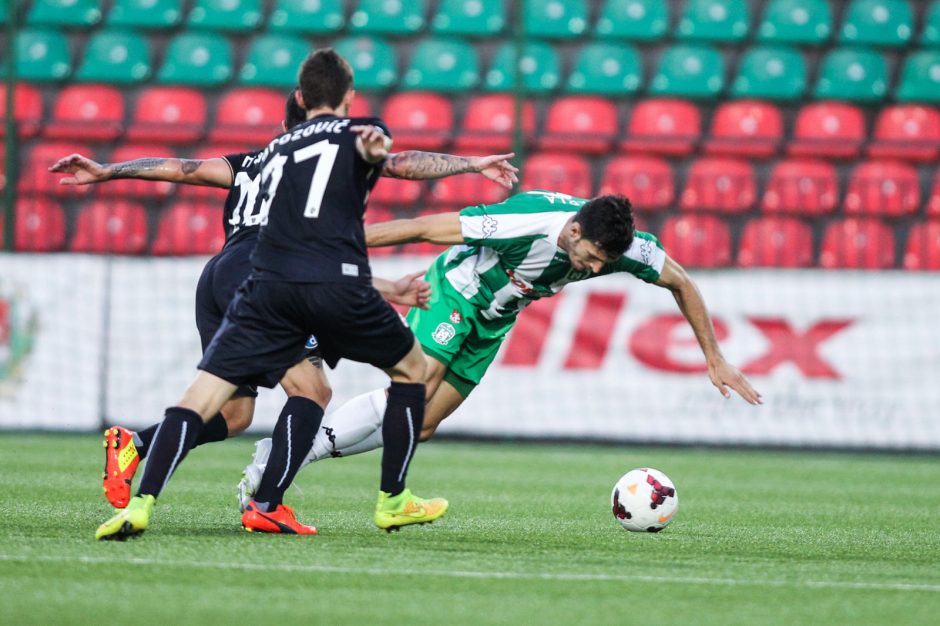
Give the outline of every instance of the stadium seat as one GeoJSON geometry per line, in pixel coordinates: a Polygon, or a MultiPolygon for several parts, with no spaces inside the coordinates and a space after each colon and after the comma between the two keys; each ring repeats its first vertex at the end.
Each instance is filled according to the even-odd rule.
{"type": "Polygon", "coordinates": [[[761,207],[764,212],[796,214],[815,216],[831,213],[835,209],[839,196],[839,187],[836,169],[832,162],[815,159],[787,159],[774,164],[762,198],[761,207]]]}
{"type": "Polygon", "coordinates": [[[683,215],[667,218],[660,231],[660,240],[668,254],[680,264],[686,267],[709,268],[726,267],[732,262],[730,233],[727,224],[719,217],[708,215],[683,215]]]}
{"type": "Polygon", "coordinates": [[[422,198],[426,187],[424,181],[399,179],[395,178],[382,177],[369,194],[369,204],[392,207],[398,210],[416,206],[422,198]]]}
{"type": "Polygon", "coordinates": [[[318,0],[314,2],[307,0],[276,0],[268,22],[268,31],[273,32],[291,32],[299,35],[316,34],[327,34],[341,31],[345,25],[343,0],[318,0]]]}
{"type": "MultiPolygon", "coordinates": [[[[460,133],[455,140],[456,148],[464,150],[476,150],[490,152],[504,152],[510,150],[513,144],[515,128],[515,100],[512,95],[494,94],[473,97],[468,102],[460,133]]],[[[536,124],[535,108],[532,102],[526,101],[522,105],[521,118],[524,138],[525,142],[534,136],[536,124]]]]}
{"type": "MultiPolygon", "coordinates": [[[[160,201],[170,196],[176,186],[172,183],[164,181],[154,181],[131,179],[116,179],[105,184],[94,186],[95,194],[99,197],[147,198],[160,201]]],[[[151,157],[168,157],[175,156],[175,152],[167,146],[156,144],[126,144],[115,148],[108,158],[108,162],[117,163],[151,157]]]]}
{"type": "Polygon", "coordinates": [[[771,104],[757,101],[740,100],[725,102],[718,107],[712,119],[710,138],[705,145],[705,151],[710,154],[768,157],[776,153],[783,136],[783,117],[779,109],[771,104]]]}
{"type": "Polygon", "coordinates": [[[107,16],[107,22],[110,26],[140,29],[162,30],[174,28],[180,24],[182,17],[182,0],[115,0],[113,7],[107,16]]]}
{"type": "Polygon", "coordinates": [[[920,209],[920,183],[916,168],[903,162],[885,160],[859,163],[852,171],[844,201],[844,209],[847,214],[865,214],[886,217],[899,217],[911,215],[920,209]]]}
{"type": "Polygon", "coordinates": [[[848,218],[831,222],[825,230],[820,257],[820,266],[827,269],[892,269],[895,264],[895,243],[893,230],[885,224],[875,218],[848,218]]]}
{"type": "Polygon", "coordinates": [[[293,88],[297,83],[298,68],[310,53],[311,47],[304,39],[281,33],[276,35],[264,35],[253,38],[248,48],[245,62],[239,73],[239,82],[244,85],[282,88],[286,90],[293,88]]]}
{"type": "Polygon", "coordinates": [[[394,85],[398,80],[397,65],[397,60],[394,48],[381,39],[366,37],[345,38],[333,46],[345,58],[349,61],[354,71],[356,89],[368,91],[384,90],[394,85]]]}
{"type": "Polygon", "coordinates": [[[56,139],[73,139],[91,141],[113,141],[123,132],[124,110],[124,99],[121,91],[110,86],[76,84],[65,87],[58,94],[52,110],[52,117],[45,127],[44,133],[46,137],[56,139]]]}
{"type": "Polygon", "coordinates": [[[232,46],[227,38],[212,32],[199,33],[193,32],[185,32],[168,41],[163,65],[157,75],[158,82],[166,84],[175,84],[211,87],[227,82],[232,75],[232,46]]]}
{"type": "Polygon", "coordinates": [[[399,0],[390,2],[386,0],[359,0],[356,8],[349,19],[350,28],[353,32],[374,33],[402,36],[416,34],[425,27],[426,0],[411,0],[405,3],[399,0]]]}
{"type": "Polygon", "coordinates": [[[439,35],[446,35],[487,37],[499,35],[505,29],[506,21],[505,0],[442,0],[439,4],[437,13],[431,21],[432,31],[439,35]]]}
{"type": "Polygon", "coordinates": [[[669,27],[669,12],[666,0],[606,0],[601,8],[594,33],[601,38],[647,41],[658,40],[664,37],[669,27]]]}
{"type": "Polygon", "coordinates": [[[715,42],[739,42],[747,36],[749,27],[750,17],[748,3],[744,0],[687,0],[676,31],[678,39],[715,42]]]}
{"type": "Polygon", "coordinates": [[[449,142],[454,124],[453,108],[448,98],[433,93],[414,92],[394,94],[385,101],[381,116],[391,130],[396,151],[408,149],[439,151],[449,142]]]}
{"type": "Polygon", "coordinates": [[[359,95],[353,99],[349,114],[350,117],[371,117],[373,114],[372,106],[368,98],[362,95],[359,95]]]}
{"type": "Polygon", "coordinates": [[[598,195],[611,194],[619,194],[627,196],[631,201],[634,208],[641,211],[653,211],[667,209],[673,204],[675,197],[675,189],[672,170],[668,162],[662,158],[647,156],[618,156],[611,159],[605,168],[598,195]]]}
{"type": "Polygon", "coordinates": [[[801,108],[797,116],[792,140],[788,147],[788,153],[795,156],[817,156],[843,158],[853,158],[857,156],[866,135],[864,115],[858,107],[849,104],[834,102],[823,102],[805,105],[801,108]]]}
{"type": "Polygon", "coordinates": [[[940,169],[938,169],[934,175],[929,200],[927,204],[927,213],[929,217],[940,217],[940,169]]]}
{"type": "MultiPolygon", "coordinates": [[[[36,135],[39,131],[44,114],[43,97],[39,89],[26,83],[18,83],[14,90],[14,117],[16,121],[19,137],[28,138],[36,135]]],[[[0,83],[0,118],[6,119],[7,108],[6,95],[8,86],[4,83],[0,83]]],[[[0,125],[0,137],[4,137],[6,133],[6,123],[0,125]]]]}
{"type": "Polygon", "coordinates": [[[147,216],[144,207],[134,202],[120,200],[94,201],[80,210],[76,223],[76,228],[69,249],[74,252],[127,254],[141,254],[146,250],[147,238],[147,216]]]}
{"type": "Polygon", "coordinates": [[[940,46],[940,0],[934,0],[926,11],[924,17],[924,27],[922,32],[920,41],[923,46],[928,47],[935,47],[940,46]]]}
{"type": "Polygon", "coordinates": [[[93,26],[99,23],[102,17],[101,0],[34,0],[26,19],[26,23],[31,26],[48,26],[74,28],[85,28],[93,26]]]}
{"type": "Polygon", "coordinates": [[[215,126],[210,130],[208,138],[212,142],[222,144],[227,143],[256,145],[260,147],[282,132],[282,123],[285,113],[285,95],[277,91],[260,88],[231,89],[218,100],[215,126]]]}
{"type": "Polygon", "coordinates": [[[402,86],[407,89],[416,90],[426,90],[442,92],[462,92],[475,87],[479,81],[479,65],[475,48],[466,42],[453,39],[425,39],[418,43],[413,50],[410,64],[404,75],[402,86]]]}
{"type": "Polygon", "coordinates": [[[87,82],[98,82],[118,84],[132,84],[147,80],[152,72],[150,47],[147,38],[131,32],[107,30],[101,30],[94,33],[89,40],[84,53],[82,62],[75,76],[76,81],[87,82]]]}
{"type": "Polygon", "coordinates": [[[627,125],[626,138],[620,144],[622,149],[633,152],[651,152],[679,156],[690,154],[701,133],[701,121],[699,111],[695,105],[686,101],[667,99],[652,99],[640,101],[633,109],[627,125]]]}
{"type": "Polygon", "coordinates": [[[160,216],[155,239],[152,246],[152,254],[160,256],[213,255],[220,251],[226,239],[222,222],[223,217],[221,205],[202,203],[192,204],[188,202],[179,202],[162,212],[160,216]]]}
{"type": "Polygon", "coordinates": [[[768,4],[757,32],[759,41],[805,45],[821,45],[828,40],[833,30],[832,11],[828,0],[771,0],[768,4]]]}
{"type": "Polygon", "coordinates": [[[600,155],[607,153],[618,132],[618,115],[614,103],[607,99],[591,96],[572,96],[555,99],[549,107],[546,118],[545,127],[540,137],[539,148],[543,150],[577,151],[600,155]]]}
{"type": "Polygon", "coordinates": [[[718,50],[709,46],[701,45],[678,45],[665,50],[660,58],[658,68],[650,84],[650,93],[660,95],[708,99],[716,97],[723,87],[725,71],[724,60],[718,50]]]}
{"type": "Polygon", "coordinates": [[[841,43],[897,47],[906,45],[911,40],[913,33],[913,14],[908,0],[851,0],[845,11],[839,40],[841,43]]]}
{"type": "Polygon", "coordinates": [[[562,2],[555,0],[523,0],[522,7],[524,18],[523,25],[524,33],[530,37],[568,39],[579,37],[586,33],[588,24],[588,9],[586,0],[569,0],[562,2]]]}
{"type": "Polygon", "coordinates": [[[637,91],[643,80],[642,63],[636,50],[629,46],[617,43],[594,42],[583,46],[578,52],[571,72],[568,77],[565,88],[569,93],[594,94],[616,97],[631,94],[637,91]]]}
{"type": "Polygon", "coordinates": [[[936,161],[940,155],[940,112],[933,108],[919,105],[893,105],[880,110],[875,125],[872,142],[868,148],[868,155],[878,157],[906,159],[927,162],[936,161]]]}
{"type": "Polygon", "coordinates": [[[752,47],[745,52],[740,63],[737,76],[732,86],[732,95],[737,98],[760,98],[785,101],[799,100],[806,91],[807,82],[805,65],[803,57],[797,50],[783,47],[752,47]]]}
{"type": "Polygon", "coordinates": [[[917,102],[940,103],[940,49],[914,52],[906,56],[899,83],[895,95],[898,100],[904,102],[917,102]]]}
{"type": "MultiPolygon", "coordinates": [[[[66,219],[64,210],[54,201],[44,198],[19,199],[16,204],[14,243],[14,247],[17,251],[26,252],[50,252],[59,251],[65,249],[66,229],[66,219]]],[[[0,227],[0,234],[4,229],[0,227]]]]}
{"type": "Polygon", "coordinates": [[[17,191],[22,194],[32,194],[44,196],[72,197],[89,195],[94,186],[82,185],[60,185],[59,181],[63,175],[49,173],[48,168],[60,159],[74,153],[78,153],[94,159],[95,155],[91,148],[85,144],[66,142],[34,143],[24,163],[20,166],[17,191]]]}
{"type": "MultiPolygon", "coordinates": [[[[56,31],[37,29],[24,29],[16,34],[16,75],[18,79],[33,82],[55,82],[68,78],[72,70],[69,42],[64,34],[56,31]]],[[[8,59],[4,57],[0,70],[0,77],[6,78],[8,72],[8,59]]]]}
{"type": "MultiPolygon", "coordinates": [[[[529,41],[524,45],[522,58],[518,64],[522,74],[521,79],[522,87],[526,92],[536,94],[545,94],[555,89],[560,84],[560,61],[556,49],[546,42],[529,41]]],[[[515,70],[516,48],[514,42],[507,42],[497,50],[485,79],[485,88],[490,91],[510,92],[515,90],[515,70]]]]}
{"type": "Polygon", "coordinates": [[[134,118],[127,132],[127,138],[132,141],[151,141],[171,143],[191,143],[203,136],[207,119],[205,96],[199,91],[194,89],[167,87],[149,87],[140,93],[133,109],[134,118]]]}
{"type": "Polygon", "coordinates": [[[563,193],[582,198],[591,198],[593,189],[590,165],[586,160],[581,157],[569,154],[557,153],[536,153],[528,156],[522,174],[521,188],[526,191],[533,190],[545,190],[563,193]]]}
{"type": "Polygon", "coordinates": [[[192,29],[202,29],[211,31],[236,32],[246,32],[256,29],[262,21],[262,5],[261,0],[195,0],[187,20],[187,26],[192,29]]]}
{"type": "Polygon", "coordinates": [[[880,102],[887,92],[888,76],[886,59],[880,54],[872,50],[839,48],[830,51],[822,59],[814,94],[818,98],[826,98],[859,102],[880,102]]]}
{"type": "Polygon", "coordinates": [[[496,184],[481,181],[478,174],[465,174],[443,178],[435,181],[429,197],[432,203],[438,207],[449,207],[455,210],[467,206],[481,204],[493,204],[501,202],[508,196],[508,190],[496,184]]]}
{"type": "Polygon", "coordinates": [[[693,162],[687,174],[685,187],[680,198],[680,207],[685,210],[694,210],[717,211],[725,213],[738,213],[746,211],[753,207],[756,199],[756,180],[753,168],[748,161],[723,157],[704,157],[693,162]]]}
{"type": "Polygon", "coordinates": [[[940,221],[930,220],[914,224],[909,231],[903,258],[904,268],[908,270],[940,270],[940,221]]]}
{"type": "Polygon", "coordinates": [[[813,265],[813,248],[812,234],[810,226],[798,219],[790,217],[761,217],[750,221],[745,225],[741,239],[736,263],[742,267],[768,267],[805,268],[813,265]]]}

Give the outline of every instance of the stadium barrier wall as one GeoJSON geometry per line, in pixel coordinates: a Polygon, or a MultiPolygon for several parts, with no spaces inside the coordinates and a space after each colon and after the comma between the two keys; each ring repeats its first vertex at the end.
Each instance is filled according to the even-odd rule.
{"type": "MultiPolygon", "coordinates": [[[[539,301],[524,312],[484,382],[439,432],[466,435],[683,443],[940,450],[940,324],[940,274],[803,270],[727,270],[692,273],[708,302],[725,356],[748,375],[765,397],[765,406],[753,407],[736,397],[725,401],[710,384],[698,346],[669,292],[623,275],[572,284],[559,296],[539,301]]],[[[200,348],[193,318],[193,293],[204,258],[163,259],[72,255],[0,255],[0,429],[96,429],[103,421],[142,426],[161,418],[164,407],[176,401],[194,374],[200,348]]],[[[384,374],[360,364],[344,363],[330,373],[335,406],[354,395],[386,384],[384,374]]],[[[278,390],[260,394],[253,430],[270,430],[285,396],[278,390]]],[[[376,259],[374,274],[393,278],[428,265],[429,257],[376,259]]]]}

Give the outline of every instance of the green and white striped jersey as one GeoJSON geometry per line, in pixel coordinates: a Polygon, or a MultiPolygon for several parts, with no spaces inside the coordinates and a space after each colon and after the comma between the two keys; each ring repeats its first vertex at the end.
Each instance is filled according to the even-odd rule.
{"type": "Polygon", "coordinates": [[[531,191],[518,194],[498,204],[467,207],[460,212],[461,227],[465,245],[450,247],[437,262],[450,284],[479,310],[485,319],[493,320],[514,317],[533,300],[554,295],[569,283],[616,272],[627,272],[647,282],[657,281],[665,261],[665,253],[657,237],[637,230],[632,246],[615,262],[606,265],[597,275],[589,270],[574,271],[566,252],[558,246],[558,238],[567,222],[587,200],[559,193],[544,191],[531,191]]]}

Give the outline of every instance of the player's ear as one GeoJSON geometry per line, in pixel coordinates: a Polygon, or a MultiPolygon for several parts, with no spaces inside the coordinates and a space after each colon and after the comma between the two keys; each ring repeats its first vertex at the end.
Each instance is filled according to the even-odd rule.
{"type": "Polygon", "coordinates": [[[347,116],[350,114],[352,103],[356,93],[354,89],[349,89],[344,96],[342,104],[343,108],[342,113],[347,116]]]}
{"type": "Polygon", "coordinates": [[[288,128],[286,124],[286,120],[282,120],[281,125],[282,132],[287,132],[288,130],[288,128]]]}
{"type": "Polygon", "coordinates": [[[583,232],[580,224],[576,221],[572,221],[571,226],[570,234],[572,239],[576,241],[582,237],[583,232]]]}
{"type": "Polygon", "coordinates": [[[306,106],[301,93],[300,89],[294,89],[294,98],[297,105],[306,111],[306,106]]]}

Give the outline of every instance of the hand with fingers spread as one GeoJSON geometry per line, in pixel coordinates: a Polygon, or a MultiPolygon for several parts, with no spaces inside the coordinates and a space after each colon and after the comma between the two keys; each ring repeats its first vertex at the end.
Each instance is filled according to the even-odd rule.
{"type": "Polygon", "coordinates": [[[469,157],[474,171],[480,173],[488,179],[499,184],[507,189],[511,189],[512,185],[518,182],[518,168],[511,164],[510,161],[515,155],[513,152],[507,154],[493,155],[482,157],[469,157]]]}
{"type": "Polygon", "coordinates": [[[376,163],[386,158],[391,150],[392,144],[392,139],[387,136],[382,129],[374,125],[355,125],[350,127],[350,131],[357,134],[357,147],[364,159],[370,163],[376,163]]]}
{"type": "Polygon", "coordinates": [[[711,382],[722,394],[726,398],[730,398],[731,394],[728,387],[732,389],[748,402],[753,405],[764,404],[761,394],[755,390],[749,380],[735,367],[722,359],[708,365],[708,372],[711,382]]]}
{"type": "Polygon", "coordinates": [[[49,168],[49,172],[71,174],[59,180],[60,185],[79,185],[92,184],[106,181],[110,179],[110,169],[80,154],[72,154],[61,159],[49,168]]]}
{"type": "Polygon", "coordinates": [[[431,294],[430,284],[423,279],[425,272],[421,270],[407,275],[395,281],[391,281],[391,287],[388,294],[384,294],[389,302],[406,306],[427,309],[431,294]]]}

